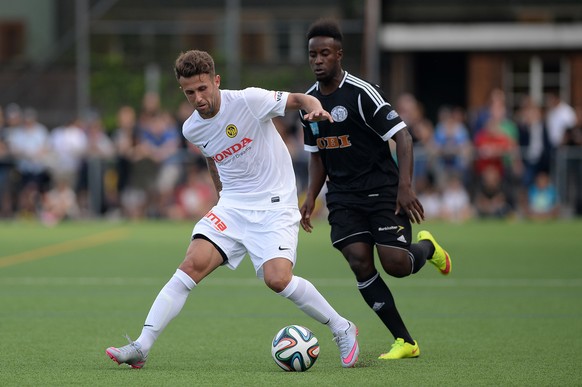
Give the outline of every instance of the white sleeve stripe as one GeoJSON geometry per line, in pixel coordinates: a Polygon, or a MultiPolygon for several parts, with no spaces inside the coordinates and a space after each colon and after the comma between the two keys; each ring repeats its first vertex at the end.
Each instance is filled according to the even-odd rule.
{"type": "Polygon", "coordinates": [[[393,127],[390,131],[383,136],[382,135],[382,139],[385,141],[387,141],[391,138],[399,131],[405,128],[406,128],[406,124],[402,121],[397,125],[393,127]]]}
{"type": "Polygon", "coordinates": [[[318,152],[318,148],[317,146],[313,146],[305,144],[304,145],[304,150],[313,153],[318,152]]]}
{"type": "Polygon", "coordinates": [[[386,103],[378,91],[369,84],[353,76],[349,75],[347,79],[347,82],[355,86],[360,88],[365,91],[368,96],[374,101],[376,105],[380,105],[386,103]]]}

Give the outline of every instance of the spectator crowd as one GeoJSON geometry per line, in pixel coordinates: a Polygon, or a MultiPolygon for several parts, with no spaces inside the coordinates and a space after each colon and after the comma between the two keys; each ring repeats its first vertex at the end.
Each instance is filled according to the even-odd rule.
{"type": "MultiPolygon", "coordinates": [[[[181,136],[181,125],[193,110],[185,101],[174,113],[163,109],[157,93],[145,93],[141,107],[122,106],[117,110],[116,128],[106,128],[98,113],[73,118],[50,131],[38,118],[35,109],[11,104],[0,108],[0,219],[24,218],[40,220],[47,225],[54,225],[64,220],[106,217],[137,220],[147,218],[196,219],[202,217],[215,203],[217,196],[202,155],[181,136]]],[[[415,189],[429,219],[463,222],[473,218],[519,218],[541,220],[559,218],[562,213],[556,182],[555,159],[561,149],[578,149],[578,158],[571,161],[565,179],[577,194],[572,211],[582,216],[582,107],[573,108],[560,99],[557,93],[549,93],[542,107],[526,97],[515,112],[508,112],[504,91],[493,90],[487,105],[477,111],[468,113],[458,106],[441,106],[435,124],[425,116],[421,103],[411,94],[399,95],[394,105],[413,136],[415,157],[415,189]]],[[[302,144],[303,138],[297,117],[289,115],[276,121],[282,136],[288,145],[296,167],[298,189],[300,193],[306,188],[306,157],[302,144]]]]}

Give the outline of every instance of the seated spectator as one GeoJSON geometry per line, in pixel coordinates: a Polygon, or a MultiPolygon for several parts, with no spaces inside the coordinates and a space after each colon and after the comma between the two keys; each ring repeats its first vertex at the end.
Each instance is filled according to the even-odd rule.
{"type": "Polygon", "coordinates": [[[480,179],[475,196],[474,202],[477,213],[481,218],[505,218],[512,214],[513,210],[513,200],[512,196],[504,183],[503,177],[497,168],[493,165],[488,165],[480,176],[480,179]]]}
{"type": "Polygon", "coordinates": [[[555,187],[551,182],[549,175],[545,172],[539,172],[535,177],[535,183],[529,188],[528,193],[527,209],[526,216],[532,220],[544,220],[557,219],[559,216],[559,205],[557,192],[555,187]]]}
{"type": "Polygon", "coordinates": [[[205,165],[194,165],[189,167],[185,182],[177,187],[175,191],[175,200],[168,213],[169,218],[184,220],[197,220],[203,217],[216,203],[218,199],[215,188],[205,165]]]}
{"type": "Polygon", "coordinates": [[[417,177],[415,180],[415,189],[417,193],[418,200],[422,203],[424,210],[425,218],[431,220],[435,220],[440,218],[443,198],[435,182],[434,174],[429,173],[429,174],[417,177]]]}
{"type": "Polygon", "coordinates": [[[442,201],[441,218],[445,220],[462,223],[472,218],[474,213],[474,211],[469,194],[460,177],[455,174],[449,174],[443,186],[442,193],[442,201]]]}
{"type": "Polygon", "coordinates": [[[70,220],[79,218],[80,212],[77,200],[77,196],[75,192],[71,187],[69,181],[65,179],[60,179],[54,182],[54,187],[44,194],[40,218],[42,223],[48,226],[54,226],[64,220],[70,220]]]}

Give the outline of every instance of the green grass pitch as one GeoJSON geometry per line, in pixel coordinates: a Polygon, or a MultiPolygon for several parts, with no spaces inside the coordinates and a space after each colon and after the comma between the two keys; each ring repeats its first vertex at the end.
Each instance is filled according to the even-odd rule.
{"type": "Polygon", "coordinates": [[[193,223],[149,222],[138,223],[78,222],[47,228],[32,222],[0,222],[0,386],[90,385],[145,386],[403,386],[501,386],[582,385],[582,221],[535,223],[489,221],[459,225],[431,222],[424,224],[453,257],[453,273],[445,278],[430,264],[415,276],[399,279],[383,276],[392,290],[401,313],[421,349],[420,358],[381,362],[376,356],[388,350],[393,339],[360,297],[353,277],[340,254],[330,246],[327,223],[317,222],[313,235],[301,231],[298,263],[294,272],[311,280],[339,312],[358,324],[361,353],[356,369],[341,369],[337,349],[327,328],[312,320],[256,279],[248,258],[236,272],[221,267],[192,292],[181,314],[171,323],[155,345],[143,370],[134,370],[114,364],[103,351],[109,346],[125,345],[124,333],[136,339],[151,303],[183,258],[193,223]],[[285,373],[271,360],[270,343],[274,334],[287,324],[302,324],[312,329],[320,341],[321,355],[312,369],[303,373],[285,373]]]}

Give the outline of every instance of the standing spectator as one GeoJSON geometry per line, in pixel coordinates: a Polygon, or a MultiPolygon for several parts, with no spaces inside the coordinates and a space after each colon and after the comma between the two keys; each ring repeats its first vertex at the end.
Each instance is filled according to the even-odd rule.
{"type": "Polygon", "coordinates": [[[81,164],[87,150],[88,142],[86,134],[83,128],[83,124],[79,118],[72,118],[69,122],[62,126],[57,127],[53,129],[50,135],[51,146],[53,151],[51,166],[51,173],[55,181],[66,181],[74,190],[77,186],[81,164]]]}
{"type": "Polygon", "coordinates": [[[547,108],[546,115],[546,120],[551,144],[554,150],[562,144],[565,132],[569,128],[576,126],[576,114],[573,108],[560,98],[558,91],[552,90],[547,94],[546,101],[547,108]]]}
{"type": "Polygon", "coordinates": [[[179,140],[173,119],[167,112],[162,112],[150,118],[148,127],[142,127],[140,131],[137,149],[137,152],[142,159],[148,159],[155,172],[150,175],[152,179],[148,181],[147,187],[148,193],[150,215],[156,217],[162,217],[166,216],[166,210],[172,202],[174,190],[181,176],[181,165],[179,156],[179,140]]]}
{"type": "Polygon", "coordinates": [[[517,142],[517,126],[512,121],[508,119],[507,115],[506,98],[505,93],[502,89],[496,88],[490,92],[488,104],[480,109],[477,113],[473,121],[472,130],[472,137],[475,138],[478,133],[484,129],[489,121],[495,116],[504,132],[508,134],[512,138],[517,142]]]}
{"type": "MultiPolygon", "coordinates": [[[[403,93],[397,99],[395,109],[404,123],[405,123],[413,141],[414,162],[414,179],[426,178],[433,170],[433,158],[435,149],[433,140],[434,132],[434,128],[432,122],[425,118],[423,108],[421,104],[412,93],[403,93]]],[[[395,153],[395,145],[392,141],[390,144],[392,149],[395,153]]]]}
{"type": "Polygon", "coordinates": [[[472,158],[472,142],[468,131],[463,121],[463,114],[460,108],[453,108],[446,106],[439,108],[439,120],[435,128],[434,140],[437,158],[439,181],[442,183],[450,174],[461,176],[464,183],[467,183],[469,178],[468,174],[472,158]]]}
{"type": "Polygon", "coordinates": [[[582,215],[582,168],[580,167],[582,160],[582,105],[576,107],[576,121],[575,125],[567,129],[564,136],[562,144],[563,150],[573,150],[571,156],[568,160],[568,174],[567,178],[568,186],[573,187],[569,191],[574,194],[573,203],[575,214],[582,215]]]}
{"type": "Polygon", "coordinates": [[[5,121],[2,107],[0,105],[0,218],[10,217],[12,213],[12,205],[9,187],[10,187],[10,171],[11,173],[13,163],[12,158],[7,141],[7,128],[5,128],[5,121]]]}
{"type": "Polygon", "coordinates": [[[50,180],[47,168],[47,163],[50,153],[48,129],[42,124],[37,121],[36,111],[31,108],[26,108],[23,113],[18,106],[14,105],[6,112],[9,125],[8,143],[14,159],[19,178],[17,198],[17,205],[20,215],[27,216],[35,215],[41,203],[41,195],[49,188],[50,180]]]}
{"type": "Polygon", "coordinates": [[[522,183],[523,187],[528,187],[532,185],[537,174],[542,171],[550,172],[550,159],[551,145],[546,125],[543,119],[542,112],[539,106],[530,100],[523,105],[521,109],[521,121],[519,125],[519,142],[522,152],[522,158],[524,167],[522,183]]]}
{"type": "Polygon", "coordinates": [[[105,186],[106,182],[105,178],[110,162],[114,159],[115,149],[113,143],[105,131],[101,118],[95,114],[91,114],[85,121],[85,132],[87,140],[87,148],[81,162],[77,189],[79,204],[83,215],[87,217],[105,214],[108,208],[109,198],[106,193],[112,191],[105,186]]]}
{"type": "Polygon", "coordinates": [[[477,176],[482,175],[485,169],[490,166],[494,167],[503,178],[512,179],[516,175],[521,174],[521,166],[520,153],[516,142],[502,128],[501,123],[505,120],[504,111],[501,109],[492,108],[491,112],[491,116],[484,129],[479,132],[474,139],[475,153],[475,171],[477,176]]]}
{"type": "Polygon", "coordinates": [[[117,113],[117,127],[113,133],[113,142],[115,150],[115,158],[116,182],[115,197],[112,198],[112,205],[118,209],[123,213],[122,198],[129,186],[135,149],[137,138],[137,119],[135,109],[130,106],[121,106],[117,113]]]}

